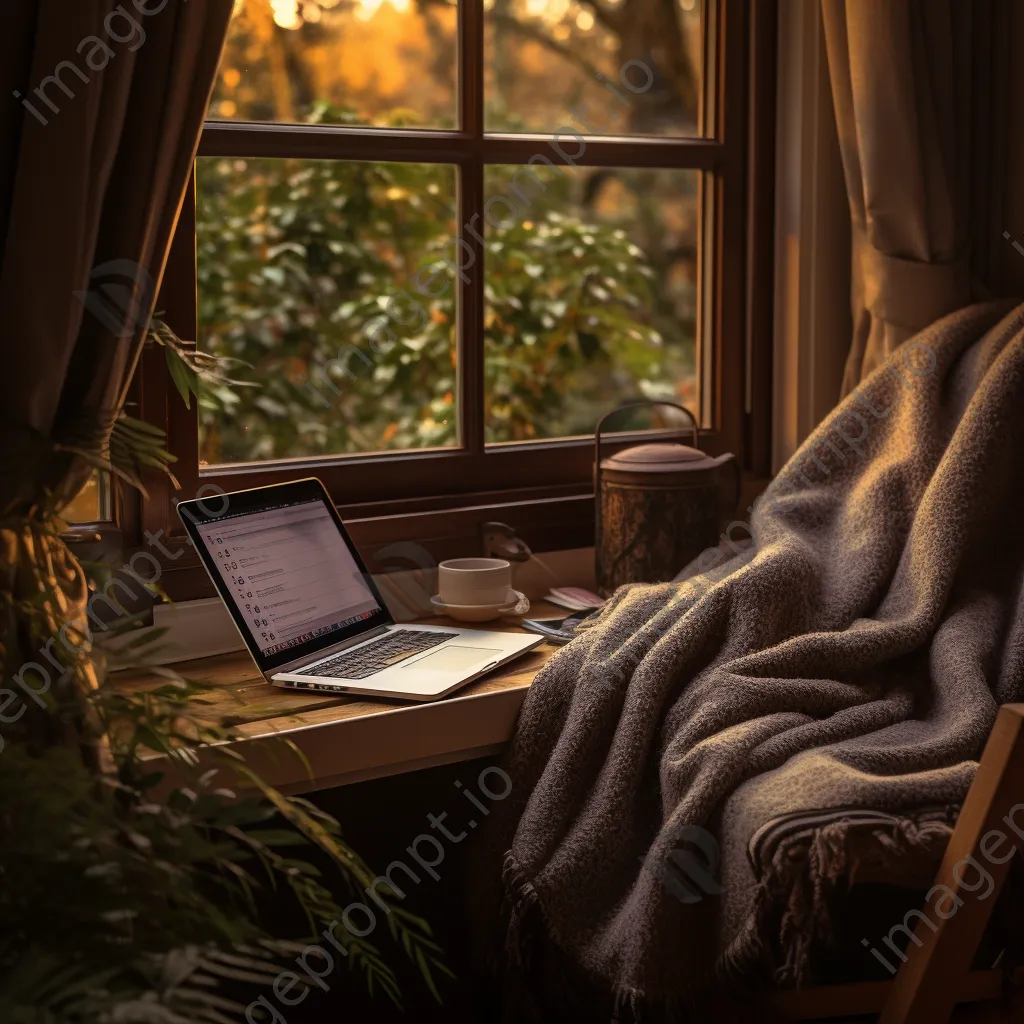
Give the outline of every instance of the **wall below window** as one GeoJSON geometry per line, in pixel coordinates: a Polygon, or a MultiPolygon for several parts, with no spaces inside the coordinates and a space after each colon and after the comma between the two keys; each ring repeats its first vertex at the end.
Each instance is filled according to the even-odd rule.
{"type": "MultiPolygon", "coordinates": [[[[325,980],[329,991],[314,991],[302,1005],[287,1013],[288,1024],[321,1024],[330,1020],[372,1021],[376,1024],[467,1024],[498,1018],[491,1015],[486,978],[480,976],[480,949],[474,948],[467,881],[469,858],[481,851],[474,843],[478,834],[467,823],[480,817],[466,797],[467,789],[480,799],[480,774],[496,763],[493,758],[453,764],[347,786],[310,795],[313,802],[339,819],[345,838],[376,874],[398,861],[417,869],[408,849],[421,836],[441,836],[441,853],[425,838],[417,846],[425,858],[438,859],[433,877],[418,869],[415,883],[405,870],[395,869],[392,876],[402,887],[402,908],[425,919],[443,953],[443,961],[455,978],[437,977],[441,1004],[430,995],[413,965],[388,934],[382,913],[377,915],[373,932],[368,936],[398,976],[403,994],[401,1011],[379,993],[372,997],[346,965],[340,963],[325,980]],[[456,841],[450,841],[430,824],[429,814],[444,823],[456,841]]],[[[332,877],[330,864],[316,860],[328,879],[332,877]]],[[[495,780],[493,773],[484,776],[484,783],[495,780]]]]}

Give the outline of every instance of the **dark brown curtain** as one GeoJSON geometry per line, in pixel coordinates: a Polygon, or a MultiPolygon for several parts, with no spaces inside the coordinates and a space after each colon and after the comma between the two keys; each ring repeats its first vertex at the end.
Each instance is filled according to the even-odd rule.
{"type": "Polygon", "coordinates": [[[139,353],[193,161],[232,7],[230,0],[20,0],[4,4],[0,19],[0,131],[4,140],[0,153],[0,409],[0,456],[9,469],[0,480],[0,500],[6,513],[25,510],[50,493],[69,501],[85,478],[87,466],[56,447],[101,443],[122,401],[139,353]]]}
{"type": "Polygon", "coordinates": [[[1008,127],[996,115],[1004,106],[998,79],[1013,5],[1005,0],[821,0],[834,105],[851,212],[853,243],[851,282],[854,332],[843,381],[844,396],[906,339],[945,314],[990,294],[988,264],[997,233],[991,200],[998,187],[998,135],[1008,127]]]}
{"type": "MultiPolygon", "coordinates": [[[[5,680],[35,661],[37,678],[50,677],[38,651],[70,623],[83,623],[88,594],[82,570],[59,536],[52,514],[69,501],[88,477],[90,462],[73,450],[101,454],[139,356],[194,157],[232,7],[230,0],[6,0],[0,6],[0,461],[0,662],[5,680]]],[[[77,682],[87,687],[95,683],[91,664],[83,665],[77,682]]]]}

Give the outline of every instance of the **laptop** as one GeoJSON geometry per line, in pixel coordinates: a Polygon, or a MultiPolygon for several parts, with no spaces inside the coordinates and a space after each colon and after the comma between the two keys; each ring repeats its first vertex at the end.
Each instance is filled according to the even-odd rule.
{"type": "Polygon", "coordinates": [[[439,699],[544,642],[543,637],[532,634],[395,623],[320,480],[308,479],[178,503],[178,514],[255,662],[267,680],[279,687],[420,701],[439,699]]]}

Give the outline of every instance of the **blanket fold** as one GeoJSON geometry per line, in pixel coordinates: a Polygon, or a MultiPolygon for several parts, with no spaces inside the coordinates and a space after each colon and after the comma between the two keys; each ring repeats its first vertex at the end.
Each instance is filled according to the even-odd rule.
{"type": "MultiPolygon", "coordinates": [[[[682,582],[621,587],[586,633],[554,655],[529,689],[505,763],[513,791],[495,812],[472,865],[474,902],[483,921],[504,901],[499,945],[507,984],[532,985],[520,929],[526,916],[557,959],[622,1008],[680,1006],[730,973],[766,970],[778,981],[800,981],[807,937],[799,928],[765,943],[764,922],[781,922],[807,877],[780,854],[786,843],[750,841],[778,818],[812,816],[803,850],[817,851],[817,871],[845,871],[834,824],[813,824],[813,813],[846,808],[908,819],[925,808],[955,808],[963,801],[999,705],[1024,695],[1024,532],[1018,518],[1024,491],[1024,308],[989,302],[950,315],[902,346],[816,429],[751,510],[750,545],[725,562],[717,548],[682,582]]],[[[905,834],[932,859],[941,827],[914,827],[905,834]]]]}

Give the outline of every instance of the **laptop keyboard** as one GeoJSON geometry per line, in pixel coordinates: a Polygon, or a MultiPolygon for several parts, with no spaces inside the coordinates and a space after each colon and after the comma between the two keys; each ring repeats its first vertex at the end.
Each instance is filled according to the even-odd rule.
{"type": "Polygon", "coordinates": [[[355,650],[344,652],[310,669],[303,670],[303,674],[324,677],[334,677],[346,679],[365,679],[412,656],[439,645],[460,634],[452,632],[431,632],[416,630],[394,630],[378,640],[355,650]]]}

